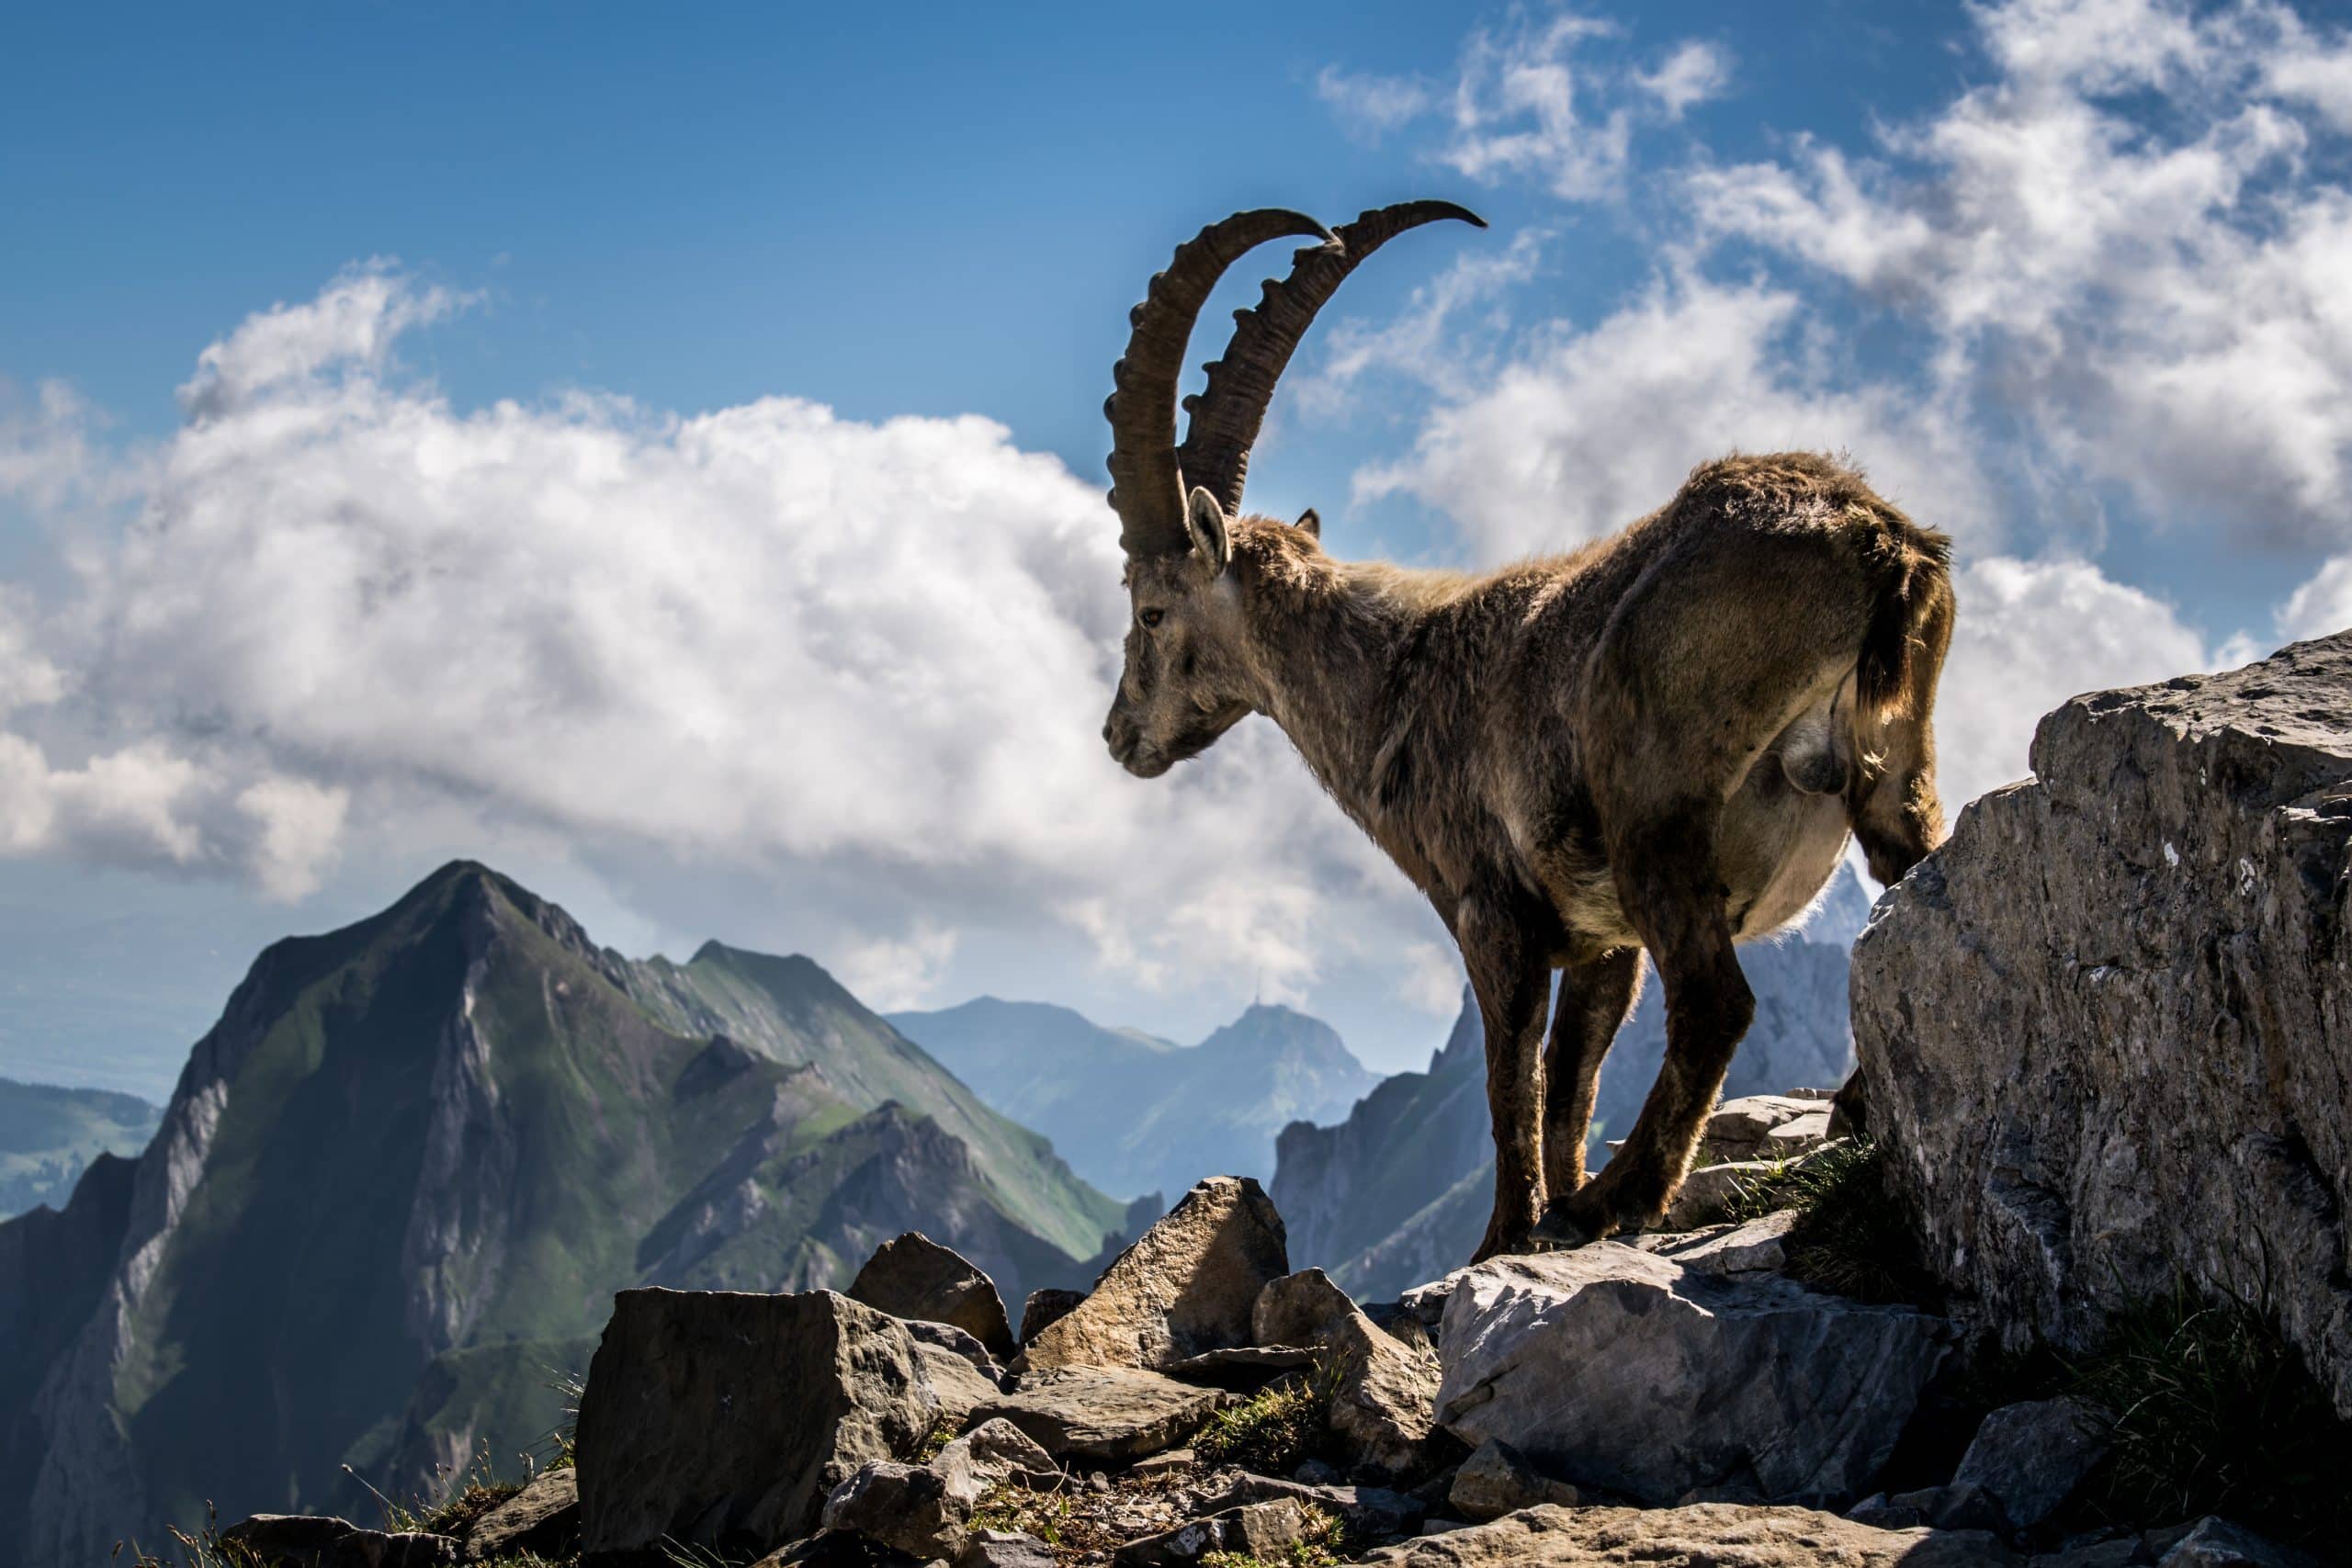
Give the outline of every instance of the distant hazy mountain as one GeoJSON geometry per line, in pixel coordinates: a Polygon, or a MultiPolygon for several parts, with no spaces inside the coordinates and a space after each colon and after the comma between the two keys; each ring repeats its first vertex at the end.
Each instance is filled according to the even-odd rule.
{"type": "MultiPolygon", "coordinates": [[[[1271,1194],[1284,1218],[1295,1267],[1322,1266],[1360,1299],[1384,1299],[1464,1263],[1484,1232],[1492,1201],[1491,1136],[1485,1091],[1483,1030],[1466,989],[1463,1012],[1428,1070],[1387,1078],[1335,1125],[1291,1124],[1280,1134],[1271,1194]]],[[[1757,998],[1757,1016],[1727,1075],[1726,1098],[1801,1087],[1835,1088],[1853,1065],[1847,989],[1850,943],[1868,918],[1871,901],[1850,868],[1845,868],[1802,934],[1741,948],[1740,961],[1757,998]]],[[[1603,1157],[1600,1142],[1631,1127],[1664,1056],[1663,991],[1651,975],[1634,1013],[1607,1057],[1599,1089],[1591,1159],[1603,1157]]]]}
{"type": "Polygon", "coordinates": [[[135,1156],[155,1133],[162,1109],[130,1095],[97,1089],[28,1084],[0,1077],[0,1220],[43,1204],[62,1209],[86,1166],[102,1152],[135,1156]]]}
{"type": "Polygon", "coordinates": [[[1078,1285],[1124,1210],[1075,1178],[1042,1138],[1006,1121],[812,963],[707,945],[689,964],[633,963],[596,947],[563,911],[477,865],[447,866],[380,916],[326,936],[281,942],[264,953],[191,1056],[153,1143],[138,1161],[97,1161],[62,1214],[41,1209],[0,1225],[0,1561],[99,1562],[119,1537],[205,1516],[368,1507],[338,1468],[345,1461],[393,1495],[413,1495],[478,1446],[511,1457],[555,1424],[554,1371],[582,1370],[616,1289],[643,1283],[764,1291],[843,1283],[880,1240],[917,1226],[983,1264],[1012,1294],[1041,1284],[1078,1285]]]}
{"type": "Polygon", "coordinates": [[[946,1010],[891,1013],[890,1021],[933,1054],[996,1109],[1046,1134],[1084,1179],[1113,1193],[1177,1195],[1208,1174],[1272,1175],[1275,1136],[1290,1121],[1337,1119],[1376,1081],[1326,1023],[1281,1006],[1256,1005],[1195,1047],[1184,1048],[1136,1032],[1104,1028],[1065,1008],[983,998],[946,1010]]]}

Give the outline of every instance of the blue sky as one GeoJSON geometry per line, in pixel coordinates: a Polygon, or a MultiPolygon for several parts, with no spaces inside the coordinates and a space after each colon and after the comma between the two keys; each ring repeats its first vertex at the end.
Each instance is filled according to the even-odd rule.
{"type": "MultiPolygon", "coordinates": [[[[1442,1039],[1457,978],[1439,931],[1257,724],[1158,787],[1118,775],[1092,739],[1120,619],[1099,409],[1130,305],[1177,240],[1238,205],[1295,204],[1332,220],[1410,195],[1463,199],[1493,227],[1415,233],[1352,279],[1295,367],[1252,471],[1254,506],[1319,507],[1334,551],[1478,565],[1589,537],[1661,502],[1690,464],[1731,446],[1846,446],[1898,501],[1961,540],[1963,636],[1946,692],[1947,793],[1960,798],[2023,772],[2032,717],[2071,692],[2225,662],[2352,619],[2352,544],[2340,499],[2352,448],[2351,53],[2340,20],[2276,0],[2217,8],[2132,0],[2015,0],[1987,6],[1661,6],[913,7],[886,17],[790,7],[54,7],[13,18],[0,81],[0,751],[1,1071],[160,1091],[259,941],[362,914],[456,852],[505,865],[628,951],[687,951],[704,936],[812,953],[886,1006],[1024,994],[1194,1039],[1261,990],[1329,1016],[1374,1066],[1408,1066],[1442,1039]]],[[[1272,246],[1229,281],[1232,303],[1283,259],[1272,246]]]]}

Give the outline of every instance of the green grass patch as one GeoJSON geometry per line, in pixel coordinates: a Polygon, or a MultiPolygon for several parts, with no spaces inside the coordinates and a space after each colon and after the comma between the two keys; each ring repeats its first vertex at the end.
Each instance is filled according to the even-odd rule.
{"type": "Polygon", "coordinates": [[[1306,1459],[1322,1457],[1332,1442],[1328,1416],[1336,1368],[1329,1374],[1319,1365],[1311,1376],[1284,1379],[1238,1405],[1216,1413],[1192,1440],[1197,1459],[1208,1465],[1234,1464],[1260,1473],[1286,1476],[1306,1459]]]}
{"type": "Polygon", "coordinates": [[[1792,1208],[1798,1213],[1785,1243],[1789,1276],[1820,1289],[1862,1302],[1940,1305],[1940,1291],[1922,1261],[1917,1238],[1904,1206],[1887,1190],[1882,1151],[1869,1139],[1854,1138],[1826,1145],[1809,1157],[1780,1164],[1754,1178],[1736,1183],[1725,1207],[1725,1219],[1737,1224],[1792,1208]]]}
{"type": "Polygon", "coordinates": [[[1074,1517],[1071,1496],[1061,1491],[1035,1491],[1010,1483],[1001,1483],[989,1492],[975,1507],[970,1529],[1031,1534],[1053,1546],[1060,1546],[1074,1517]]]}
{"type": "Polygon", "coordinates": [[[2064,1364],[2065,1388],[2116,1412],[2115,1454],[2097,1499],[2103,1511],[2118,1519],[2167,1524],[2215,1513],[2253,1524],[2278,1540],[2301,1543],[2352,1536],[2352,1498],[2341,1480],[2352,1468],[2352,1429],[2337,1419],[2329,1398],[2265,1312],[2251,1303],[2202,1302],[2184,1283],[2117,1316],[2098,1352],[2064,1364]]]}

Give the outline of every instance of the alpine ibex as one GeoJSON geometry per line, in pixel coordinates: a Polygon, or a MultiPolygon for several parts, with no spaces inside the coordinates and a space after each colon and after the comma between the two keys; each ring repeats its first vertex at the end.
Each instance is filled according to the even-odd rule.
{"type": "Polygon", "coordinates": [[[1414,202],[1367,213],[1333,233],[1303,214],[1269,209],[1235,214],[1181,246],[1131,317],[1132,335],[1105,409],[1133,616],[1104,737],[1115,760],[1146,779],[1197,754],[1251,712],[1272,717],[1329,794],[1427,896],[1459,943],[1483,1018],[1496,1165],[1495,1207],[1478,1258],[1548,1241],[1576,1243],[1656,1223],[1678,1189],[1754,1008],[1733,943],[1781,929],[1806,910],[1858,834],[1874,877],[1893,881],[1939,841],[1943,819],[1933,781],[1932,701],[1953,622],[1947,537],[1916,525],[1839,462],[1807,453],[1728,457],[1699,466],[1668,505],[1605,540],[1479,576],[1326,557],[1313,511],[1293,525],[1239,513],[1248,457],[1279,376],[1315,315],[1352,268],[1396,234],[1441,218],[1484,222],[1450,202],[1414,202]],[[1665,986],[1668,1043],[1663,1066],[1620,1154],[1588,1181],[1584,1151],[1601,1061],[1635,997],[1645,948],[1665,986]],[[1265,240],[1320,236],[1238,321],[1176,446],[1177,382],[1193,321],[1224,269],[1265,240]],[[1544,1045],[1552,970],[1565,973],[1544,1045]]]}

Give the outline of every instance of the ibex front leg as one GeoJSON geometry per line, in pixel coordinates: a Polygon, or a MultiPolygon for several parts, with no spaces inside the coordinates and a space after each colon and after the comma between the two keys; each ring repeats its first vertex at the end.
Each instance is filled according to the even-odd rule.
{"type": "Polygon", "coordinates": [[[1495,1197],[1491,1222],[1473,1260],[1527,1250],[1543,1200],[1541,1129],[1544,1111],[1543,1036],[1549,997],[1550,965],[1530,941],[1530,922],[1507,900],[1476,897],[1464,899],[1453,924],[1479,1006],[1485,1032],[1487,1089],[1495,1152],[1495,1197]]]}

